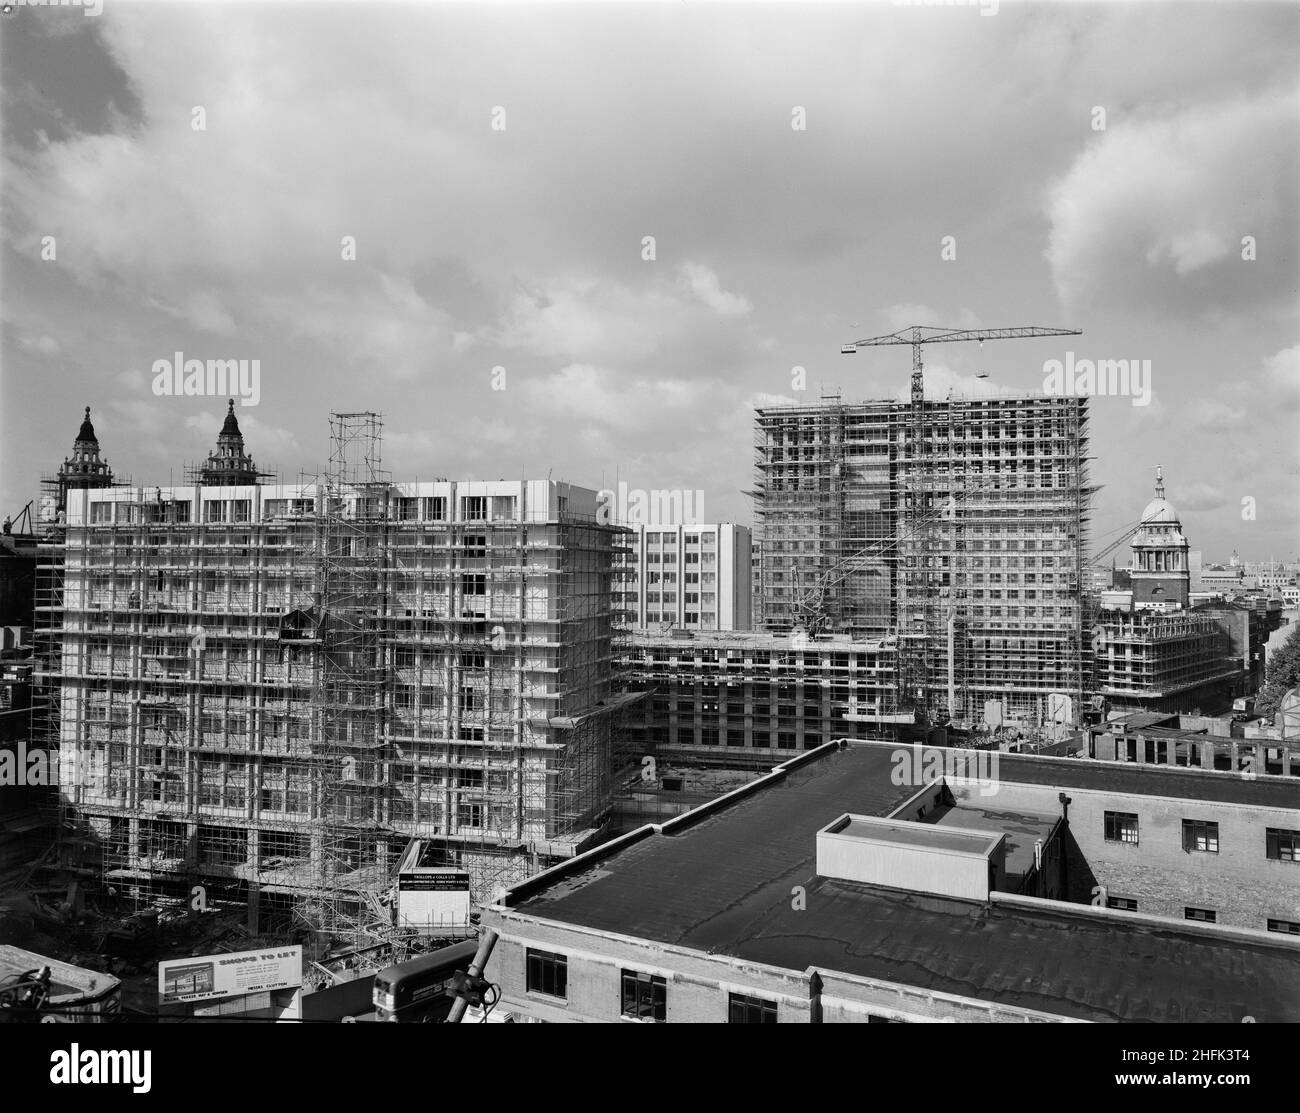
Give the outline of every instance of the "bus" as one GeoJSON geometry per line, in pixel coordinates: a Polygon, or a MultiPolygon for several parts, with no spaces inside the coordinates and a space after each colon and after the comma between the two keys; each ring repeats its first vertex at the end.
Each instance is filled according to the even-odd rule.
{"type": "Polygon", "coordinates": [[[374,978],[373,1000],[377,1021],[438,1023],[445,1022],[455,999],[445,992],[455,974],[468,971],[479,945],[477,940],[471,939],[381,970],[374,978]]]}

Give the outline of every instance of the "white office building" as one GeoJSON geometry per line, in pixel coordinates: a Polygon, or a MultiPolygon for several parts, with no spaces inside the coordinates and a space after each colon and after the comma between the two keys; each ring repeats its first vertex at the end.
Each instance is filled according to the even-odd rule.
{"type": "Polygon", "coordinates": [[[634,628],[680,627],[688,630],[721,631],[751,629],[751,529],[741,525],[715,524],[711,525],[655,525],[630,527],[625,564],[615,568],[613,609],[617,621],[634,628]]]}

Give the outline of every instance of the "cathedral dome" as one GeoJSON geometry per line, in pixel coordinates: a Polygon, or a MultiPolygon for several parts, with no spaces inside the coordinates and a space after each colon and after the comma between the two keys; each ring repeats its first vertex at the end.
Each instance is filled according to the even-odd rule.
{"type": "Polygon", "coordinates": [[[1142,514],[1141,519],[1142,524],[1179,524],[1179,519],[1177,513],[1173,505],[1163,498],[1157,497],[1148,503],[1142,514]]]}

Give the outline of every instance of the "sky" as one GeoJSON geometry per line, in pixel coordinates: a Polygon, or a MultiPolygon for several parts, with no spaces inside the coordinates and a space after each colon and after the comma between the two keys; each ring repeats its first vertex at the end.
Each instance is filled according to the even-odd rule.
{"type": "Polygon", "coordinates": [[[383,462],[396,479],[553,477],[592,487],[703,490],[703,520],[752,523],[753,407],[840,393],[845,400],[906,396],[912,353],[899,345],[840,355],[841,344],[913,325],[1074,328],[1084,335],[935,346],[925,351],[927,394],[1043,391],[1049,361],[1149,360],[1149,396],[1096,396],[1091,403],[1092,531],[1098,547],[1142,514],[1158,463],[1192,546],[1212,559],[1300,558],[1300,6],[1266,3],[772,4],[138,3],[102,0],[102,8],[17,6],[0,17],[0,513],[17,513],[70,450],[86,404],[111,467],[142,485],[168,484],[213,449],[227,401],[155,393],[156,360],[257,359],[260,397],[235,410],[256,463],[288,482],[327,466],[330,411],[378,410],[384,417],[383,462]]]}

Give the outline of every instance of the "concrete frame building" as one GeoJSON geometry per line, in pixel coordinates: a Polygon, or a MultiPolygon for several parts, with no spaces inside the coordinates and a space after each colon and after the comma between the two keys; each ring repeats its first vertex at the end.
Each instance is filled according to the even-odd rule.
{"type": "Polygon", "coordinates": [[[465,874],[476,901],[596,838],[610,792],[621,699],[612,689],[615,639],[609,602],[613,555],[623,531],[597,522],[597,492],[549,480],[394,483],[378,471],[378,415],[334,415],[335,454],[328,477],[298,484],[222,483],[223,478],[254,479],[231,407],[218,452],[202,467],[198,485],[70,490],[65,528],[43,551],[37,613],[41,679],[53,695],[63,801],[81,836],[71,853],[139,903],[186,898],[193,884],[204,884],[211,899],[296,914],[325,934],[384,934],[393,923],[392,871],[413,836],[442,851],[439,864],[465,874]]]}
{"type": "Polygon", "coordinates": [[[897,709],[897,645],[886,639],[858,640],[832,635],[799,639],[760,633],[701,633],[686,638],[667,633],[637,632],[625,642],[621,673],[631,689],[648,693],[630,740],[638,754],[744,762],[762,752],[790,755],[817,747],[833,737],[892,738],[902,724],[913,724],[913,713],[897,709]]]}
{"type": "Polygon", "coordinates": [[[759,408],[756,415],[756,537],[762,556],[756,622],[770,633],[789,633],[815,613],[828,630],[858,639],[898,636],[900,702],[937,717],[973,722],[991,700],[1000,702],[1006,715],[1044,720],[1049,699],[1062,693],[1081,703],[1088,669],[1080,580],[1085,566],[1089,501],[1087,399],[1032,396],[924,401],[922,443],[915,443],[913,403],[886,401],[759,408]]]}
{"type": "Polygon", "coordinates": [[[631,526],[624,552],[620,554],[613,586],[616,619],[629,627],[639,628],[676,626],[693,631],[749,630],[751,626],[752,566],[750,528],[733,524],[631,526]]]}

